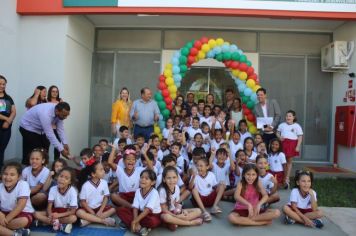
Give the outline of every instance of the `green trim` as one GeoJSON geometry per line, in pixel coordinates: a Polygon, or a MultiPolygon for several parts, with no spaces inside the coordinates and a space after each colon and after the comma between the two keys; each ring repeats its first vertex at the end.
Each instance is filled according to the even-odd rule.
{"type": "Polygon", "coordinates": [[[63,0],[63,6],[66,7],[109,7],[118,6],[118,0],[63,0]]]}

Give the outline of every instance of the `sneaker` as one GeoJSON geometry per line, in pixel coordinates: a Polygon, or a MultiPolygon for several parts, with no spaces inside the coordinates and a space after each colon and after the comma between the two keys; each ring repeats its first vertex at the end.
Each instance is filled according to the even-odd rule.
{"type": "Polygon", "coordinates": [[[60,227],[60,231],[61,231],[67,234],[70,234],[72,230],[72,226],[73,228],[72,224],[61,224],[60,227]]]}
{"type": "Polygon", "coordinates": [[[322,220],[320,219],[315,219],[311,222],[313,222],[316,228],[322,228],[324,225],[322,220]]]}
{"type": "Polygon", "coordinates": [[[140,229],[139,234],[141,236],[147,236],[151,230],[152,229],[144,227],[140,229]]]}
{"type": "Polygon", "coordinates": [[[80,219],[80,227],[84,227],[90,224],[90,222],[86,220],[82,219],[80,219]]]}
{"type": "Polygon", "coordinates": [[[269,203],[265,203],[261,206],[261,210],[262,209],[266,210],[269,206],[269,203]]]}
{"type": "Polygon", "coordinates": [[[125,223],[121,221],[119,224],[119,228],[123,230],[127,230],[128,228],[128,227],[125,223]]]}
{"type": "Polygon", "coordinates": [[[285,218],[285,224],[290,225],[291,224],[295,224],[295,220],[291,219],[290,217],[286,215],[285,218]]]}
{"type": "Polygon", "coordinates": [[[56,219],[52,222],[53,230],[56,231],[60,230],[60,223],[58,219],[56,219]]]}
{"type": "Polygon", "coordinates": [[[19,229],[15,230],[14,236],[29,236],[30,234],[30,229],[29,229],[21,228],[23,229],[19,229]]]}
{"type": "Polygon", "coordinates": [[[35,219],[32,224],[33,227],[38,227],[40,224],[39,220],[35,219]]]}
{"type": "Polygon", "coordinates": [[[105,224],[108,226],[114,227],[116,224],[116,222],[114,218],[108,217],[104,219],[105,224]]]}

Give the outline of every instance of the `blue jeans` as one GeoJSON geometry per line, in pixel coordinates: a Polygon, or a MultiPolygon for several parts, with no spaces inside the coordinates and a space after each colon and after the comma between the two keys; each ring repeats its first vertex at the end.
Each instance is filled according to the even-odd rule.
{"type": "Polygon", "coordinates": [[[154,129],[153,125],[144,127],[138,125],[134,125],[134,129],[133,131],[135,140],[136,139],[138,134],[140,134],[144,136],[145,140],[146,144],[147,143],[150,137],[154,130],[154,129]]]}
{"type": "Polygon", "coordinates": [[[0,128],[0,171],[3,165],[4,160],[4,156],[5,150],[9,142],[11,135],[11,126],[7,129],[0,128]]]}

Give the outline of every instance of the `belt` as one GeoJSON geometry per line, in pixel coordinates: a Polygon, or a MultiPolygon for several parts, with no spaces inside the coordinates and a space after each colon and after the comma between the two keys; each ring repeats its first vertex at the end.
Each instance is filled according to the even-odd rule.
{"type": "Polygon", "coordinates": [[[153,127],[153,125],[143,126],[141,126],[137,124],[134,125],[137,126],[140,128],[149,128],[153,127]]]}

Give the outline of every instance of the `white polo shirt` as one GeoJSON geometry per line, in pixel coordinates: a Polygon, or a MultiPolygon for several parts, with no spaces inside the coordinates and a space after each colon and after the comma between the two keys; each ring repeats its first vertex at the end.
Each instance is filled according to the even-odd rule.
{"type": "Polygon", "coordinates": [[[104,199],[104,197],[109,197],[110,194],[107,182],[105,180],[101,179],[102,180],[99,180],[97,184],[96,184],[90,180],[89,180],[83,184],[79,197],[81,201],[82,200],[86,201],[89,207],[93,209],[100,207],[104,199]]]}
{"type": "Polygon", "coordinates": [[[194,129],[193,127],[189,127],[187,130],[187,132],[189,135],[190,140],[193,140],[195,135],[195,134],[199,133],[202,134],[202,132],[200,128],[194,129]]]}
{"type": "MultiPolygon", "coordinates": [[[[309,193],[304,197],[301,194],[298,188],[295,188],[291,191],[290,200],[288,204],[291,205],[292,202],[297,204],[297,207],[301,209],[310,209],[311,207],[311,197],[309,193]]],[[[313,190],[314,195],[315,197],[315,201],[317,201],[317,196],[315,191],[313,190]]]]}
{"type": "Polygon", "coordinates": [[[23,212],[32,213],[34,212],[34,208],[32,206],[30,198],[30,193],[31,191],[28,183],[23,180],[19,180],[17,184],[15,185],[13,189],[9,190],[8,191],[2,182],[0,185],[0,207],[1,211],[6,212],[10,212],[15,209],[17,205],[18,199],[27,199],[25,207],[22,211],[23,212]]]}
{"type": "MultiPolygon", "coordinates": [[[[157,188],[158,188],[162,182],[163,175],[161,172],[158,176],[157,174],[156,187],[157,188]]],[[[178,179],[177,184],[180,188],[181,187],[185,184],[184,183],[182,180],[180,175],[178,173],[178,179]]],[[[178,169],[177,166],[176,168],[178,169]]]]}
{"type": "Polygon", "coordinates": [[[257,153],[253,151],[252,152],[250,156],[247,155],[249,161],[251,162],[255,162],[257,157],[257,153]]]}
{"type": "Polygon", "coordinates": [[[284,171],[283,166],[283,164],[286,164],[286,158],[284,153],[282,152],[274,154],[269,154],[268,161],[270,168],[271,171],[275,172],[279,172],[284,171]]]}
{"type": "Polygon", "coordinates": [[[152,187],[149,191],[149,192],[144,195],[142,193],[142,189],[137,189],[135,193],[134,201],[133,202],[132,207],[138,209],[139,211],[143,211],[145,208],[149,208],[152,212],[153,214],[157,214],[161,212],[160,201],[160,199],[158,191],[154,188],[152,187]]]}
{"type": "Polygon", "coordinates": [[[234,160],[236,160],[236,159],[235,155],[238,150],[243,150],[243,146],[239,141],[236,145],[233,141],[234,140],[230,140],[229,143],[230,150],[231,154],[231,158],[234,160]]]}
{"type": "Polygon", "coordinates": [[[264,188],[268,194],[270,194],[272,189],[273,189],[274,185],[274,182],[272,181],[273,175],[270,173],[266,173],[266,175],[264,176],[259,176],[259,180],[260,180],[264,188]]]}
{"type": "Polygon", "coordinates": [[[118,177],[119,187],[119,193],[135,192],[139,187],[140,176],[141,172],[146,168],[142,167],[135,167],[135,168],[131,174],[127,174],[125,170],[125,169],[120,166],[117,166],[116,173],[117,179],[118,177]]]}
{"type": "Polygon", "coordinates": [[[304,134],[303,133],[301,126],[298,123],[288,124],[286,122],[282,122],[278,127],[277,131],[281,133],[281,137],[288,139],[295,140],[297,140],[299,135],[300,136],[304,134]]]}
{"type": "Polygon", "coordinates": [[[73,186],[69,186],[65,192],[61,193],[58,188],[58,186],[52,186],[49,192],[48,201],[49,202],[51,202],[55,208],[78,208],[78,195],[77,191],[73,186]]]}
{"type": "Polygon", "coordinates": [[[208,196],[213,190],[213,187],[217,185],[218,183],[215,176],[212,172],[208,171],[206,176],[205,177],[199,176],[201,175],[196,175],[194,180],[194,184],[198,191],[200,195],[204,196],[208,196]]]}
{"type": "MultiPolygon", "coordinates": [[[[169,210],[170,211],[174,211],[176,207],[175,208],[175,203],[177,203],[179,201],[180,197],[180,189],[178,185],[176,185],[173,193],[171,193],[170,198],[170,205],[168,206],[169,210]]],[[[167,193],[164,187],[161,188],[159,190],[160,204],[167,204],[167,193]]]]}
{"type": "Polygon", "coordinates": [[[212,171],[216,177],[217,183],[222,183],[226,185],[226,186],[230,185],[229,175],[230,171],[230,162],[225,162],[223,167],[220,167],[217,163],[213,162],[212,164],[213,166],[212,171]]]}
{"type": "Polygon", "coordinates": [[[22,179],[27,182],[30,186],[31,189],[35,187],[39,184],[44,184],[46,181],[50,173],[49,169],[47,167],[43,167],[39,174],[38,173],[35,177],[32,173],[32,168],[33,167],[29,166],[25,168],[24,168],[22,172],[22,179]]]}

